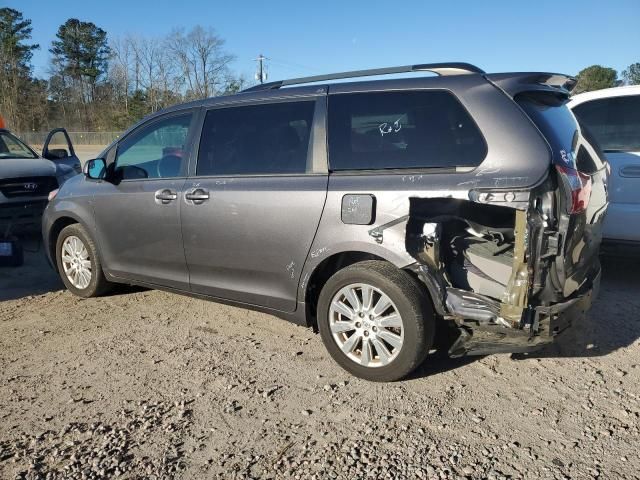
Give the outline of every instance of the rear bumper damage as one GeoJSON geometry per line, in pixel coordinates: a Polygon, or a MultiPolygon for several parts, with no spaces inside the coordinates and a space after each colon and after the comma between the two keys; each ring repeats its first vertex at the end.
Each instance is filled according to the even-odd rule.
{"type": "Polygon", "coordinates": [[[521,329],[511,328],[496,321],[499,305],[489,299],[475,298],[470,301],[466,298],[469,292],[449,291],[447,295],[447,303],[452,314],[459,318],[456,322],[460,330],[460,335],[448,351],[451,358],[467,355],[484,355],[498,353],[519,353],[535,351],[553,342],[554,338],[568,328],[578,323],[590,308],[599,291],[601,273],[599,269],[594,279],[569,300],[549,306],[538,306],[531,309],[529,317],[533,320],[521,329]],[[470,320],[470,316],[477,319],[470,320]]]}
{"type": "MultiPolygon", "coordinates": [[[[406,230],[406,250],[417,262],[408,268],[420,279],[430,293],[436,313],[460,333],[448,350],[451,357],[500,353],[513,353],[533,351],[553,342],[555,336],[579,320],[590,307],[598,292],[600,279],[598,222],[570,230],[554,215],[555,207],[553,189],[547,184],[530,193],[530,201],[515,205],[495,205],[451,199],[413,199],[406,230]],[[573,263],[568,265],[567,254],[573,263]]],[[[371,233],[381,233],[385,226],[371,233]]]]}

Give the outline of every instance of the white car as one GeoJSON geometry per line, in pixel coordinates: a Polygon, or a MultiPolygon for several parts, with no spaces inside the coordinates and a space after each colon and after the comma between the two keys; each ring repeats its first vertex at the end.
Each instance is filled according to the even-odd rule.
{"type": "Polygon", "coordinates": [[[611,88],[579,94],[572,98],[568,105],[581,123],[595,138],[604,152],[611,167],[609,186],[609,206],[603,229],[603,235],[607,243],[616,245],[627,244],[640,247],[640,85],[611,88]]]}

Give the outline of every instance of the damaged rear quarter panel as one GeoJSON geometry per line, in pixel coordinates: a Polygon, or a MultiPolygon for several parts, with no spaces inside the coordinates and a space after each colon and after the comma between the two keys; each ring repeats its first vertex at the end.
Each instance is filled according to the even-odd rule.
{"type": "MultiPolygon", "coordinates": [[[[330,174],[326,204],[319,227],[304,268],[302,278],[308,278],[317,266],[327,257],[342,252],[366,252],[380,257],[403,269],[417,262],[406,250],[406,220],[383,230],[383,242],[378,243],[369,231],[409,215],[411,198],[450,198],[469,200],[475,190],[529,190],[547,178],[550,162],[550,151],[547,143],[520,108],[515,108],[512,100],[480,76],[470,75],[445,78],[405,79],[398,81],[398,89],[446,88],[454,94],[475,120],[487,143],[487,155],[478,168],[443,172],[433,169],[405,171],[369,171],[337,172],[330,174]],[[373,225],[346,225],[341,218],[342,198],[350,194],[369,194],[375,197],[375,219],[373,225]]],[[[357,82],[331,86],[330,94],[352,93],[379,90],[381,82],[357,82]]],[[[298,299],[304,299],[307,285],[304,281],[299,285],[298,299]]],[[[395,80],[385,82],[385,88],[393,88],[395,80]]]]}

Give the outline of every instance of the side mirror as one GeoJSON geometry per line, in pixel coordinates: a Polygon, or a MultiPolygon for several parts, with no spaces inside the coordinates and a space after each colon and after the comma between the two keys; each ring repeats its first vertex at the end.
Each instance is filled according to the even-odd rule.
{"type": "Polygon", "coordinates": [[[103,179],[106,171],[106,164],[105,159],[99,158],[97,159],[93,159],[86,162],[83,170],[86,177],[90,179],[99,180],[103,179]]]}

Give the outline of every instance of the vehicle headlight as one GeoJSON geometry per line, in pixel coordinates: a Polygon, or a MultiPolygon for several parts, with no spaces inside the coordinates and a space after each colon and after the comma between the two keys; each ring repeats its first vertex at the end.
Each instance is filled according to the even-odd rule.
{"type": "Polygon", "coordinates": [[[48,200],[49,202],[53,200],[55,198],[59,191],[59,189],[55,189],[50,192],[49,192],[48,196],[48,200]]]}

